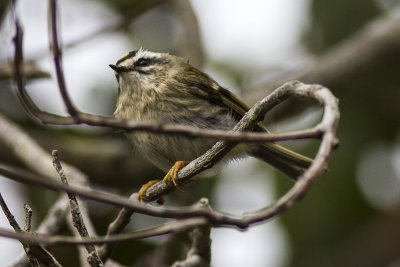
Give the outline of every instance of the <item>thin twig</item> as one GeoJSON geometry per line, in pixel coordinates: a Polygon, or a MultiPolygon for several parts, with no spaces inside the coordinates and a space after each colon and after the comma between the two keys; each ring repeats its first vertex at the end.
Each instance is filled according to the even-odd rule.
{"type": "Polygon", "coordinates": [[[60,49],[59,42],[57,22],[57,0],[49,0],[49,15],[51,34],[51,46],[53,53],[53,57],[56,73],[57,80],[61,95],[66,106],[68,112],[72,117],[76,117],[77,111],[72,102],[67,91],[63,68],[62,62],[62,50],[60,49]]]}
{"type": "MultiPolygon", "coordinates": [[[[21,228],[13,215],[9,209],[3,198],[1,192],[0,195],[0,206],[2,207],[3,211],[7,218],[14,231],[20,233],[24,232],[21,228]]],[[[38,259],[34,256],[33,256],[31,251],[30,244],[29,243],[21,242],[21,243],[28,258],[30,265],[35,267],[39,267],[38,259]]]]}
{"type": "MultiPolygon", "coordinates": [[[[38,260],[47,266],[54,267],[62,267],[53,256],[44,248],[39,244],[33,244],[30,242],[25,242],[20,240],[26,254],[29,262],[31,266],[39,267],[38,260]]],[[[30,232],[26,232],[22,230],[15,218],[9,209],[0,193],[0,204],[10,224],[16,232],[14,233],[23,234],[27,234],[31,235],[30,232]]]]}
{"type": "MultiPolygon", "coordinates": [[[[117,216],[114,221],[109,224],[105,239],[109,236],[121,233],[122,231],[130,221],[131,218],[134,212],[130,209],[124,208],[122,208],[119,212],[117,216]]],[[[115,246],[116,245],[109,243],[105,243],[99,250],[99,255],[102,261],[105,262],[110,256],[115,246]]],[[[128,198],[131,200],[136,200],[137,198],[137,194],[135,193],[128,198]]]]}
{"type": "Polygon", "coordinates": [[[9,222],[9,223],[13,229],[17,232],[21,232],[23,231],[19,225],[15,218],[9,209],[3,198],[1,192],[0,194],[0,205],[3,211],[6,216],[6,217],[9,222]]]}
{"type": "MultiPolygon", "coordinates": [[[[64,196],[63,194],[49,210],[37,229],[36,233],[39,233],[49,235],[54,235],[60,232],[60,231],[64,226],[64,219],[67,213],[68,207],[68,200],[65,194],[64,196]]],[[[14,263],[10,264],[10,267],[29,267],[29,260],[25,254],[24,254],[14,261],[14,263]]],[[[52,256],[49,252],[47,257],[52,257],[52,256]]],[[[55,258],[53,257],[53,262],[57,262],[55,258]]],[[[52,265],[48,264],[50,266],[57,266],[56,264],[52,265]]],[[[48,250],[41,247],[46,251],[48,250]]]]}
{"type": "Polygon", "coordinates": [[[29,232],[31,231],[32,227],[32,218],[33,212],[31,208],[28,204],[24,204],[25,218],[24,231],[29,232]]]}
{"type": "Polygon", "coordinates": [[[25,242],[33,244],[52,245],[85,245],[90,244],[95,245],[99,245],[107,243],[118,243],[142,239],[150,237],[154,237],[172,233],[179,233],[188,231],[196,227],[207,225],[210,223],[206,218],[189,218],[187,219],[183,219],[161,225],[156,227],[138,231],[131,233],[127,233],[106,237],[87,238],[79,239],[68,236],[51,236],[39,234],[35,235],[29,233],[15,232],[0,228],[0,236],[20,240],[21,242],[25,242]]]}
{"type": "MultiPolygon", "coordinates": [[[[197,227],[192,230],[192,242],[191,247],[187,253],[185,260],[176,262],[170,267],[209,267],[211,260],[211,240],[210,236],[211,230],[210,224],[205,226],[197,227]]],[[[204,198],[199,201],[198,205],[202,206],[206,208],[210,208],[209,207],[208,199],[204,198]]]]}
{"type": "MultiPolygon", "coordinates": [[[[90,238],[89,234],[82,217],[78,202],[75,195],[71,193],[67,193],[70,200],[70,206],[73,224],[82,238],[90,238]]],[[[87,244],[85,247],[88,253],[88,261],[91,266],[104,266],[98,254],[94,245],[87,244]]],[[[61,179],[62,183],[68,186],[68,181],[58,157],[58,153],[57,149],[52,151],[53,160],[53,164],[61,179]]]]}

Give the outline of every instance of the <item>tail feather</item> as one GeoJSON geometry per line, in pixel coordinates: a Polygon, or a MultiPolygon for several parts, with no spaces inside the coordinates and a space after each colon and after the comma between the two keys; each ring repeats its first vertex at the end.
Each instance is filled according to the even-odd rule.
{"type": "Polygon", "coordinates": [[[295,180],[311,165],[312,159],[302,155],[283,147],[273,143],[268,143],[266,144],[254,146],[251,151],[251,156],[259,159],[271,165],[277,169],[291,178],[295,180]]]}

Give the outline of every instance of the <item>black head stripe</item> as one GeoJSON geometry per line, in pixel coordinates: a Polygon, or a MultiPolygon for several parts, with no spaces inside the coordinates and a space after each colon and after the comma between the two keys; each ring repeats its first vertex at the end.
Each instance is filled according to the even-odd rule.
{"type": "Polygon", "coordinates": [[[134,57],[138,51],[139,50],[135,50],[133,51],[132,51],[126,54],[120,59],[116,62],[116,65],[118,65],[127,59],[134,57]]]}

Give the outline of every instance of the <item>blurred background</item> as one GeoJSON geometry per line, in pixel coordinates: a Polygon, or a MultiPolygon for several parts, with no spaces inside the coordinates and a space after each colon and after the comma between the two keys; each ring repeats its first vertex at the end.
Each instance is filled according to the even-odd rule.
{"type": "MultiPolygon", "coordinates": [[[[400,266],[400,0],[295,0],[247,0],[191,0],[108,1],[69,0],[59,2],[60,35],[64,46],[63,61],[68,89],[74,102],[82,111],[112,116],[117,94],[117,85],[113,71],[107,67],[127,52],[140,48],[180,55],[208,73],[222,85],[238,94],[250,105],[261,99],[282,83],[292,79],[325,85],[339,98],[341,115],[338,132],[341,147],[332,154],[328,171],[320,178],[302,201],[273,221],[252,227],[244,232],[221,228],[212,230],[212,266],[400,266]]],[[[0,6],[0,113],[20,126],[46,150],[59,149],[61,159],[77,167],[90,177],[91,186],[128,196],[148,180],[163,177],[163,173],[156,170],[134,151],[121,132],[83,127],[60,127],[44,126],[26,115],[18,101],[12,81],[13,38],[14,30],[9,1],[1,1],[0,6]]],[[[202,197],[208,197],[212,206],[219,210],[239,214],[269,205],[290,188],[292,182],[264,164],[252,159],[229,164],[218,176],[210,179],[199,179],[183,193],[175,192],[166,198],[167,205],[184,205],[193,203],[202,197]]],[[[25,30],[24,47],[27,89],[37,104],[47,111],[65,114],[65,110],[57,89],[49,46],[47,19],[47,1],[19,0],[18,12],[25,30]]],[[[36,226],[59,194],[40,189],[21,185],[0,177],[0,190],[18,221],[23,222],[23,203],[28,203],[33,207],[36,226]]],[[[313,125],[321,118],[321,110],[317,105],[297,98],[266,115],[266,123],[269,129],[276,131],[299,129],[313,125]]],[[[186,237],[163,238],[124,243],[118,247],[112,258],[127,265],[145,266],[146,259],[162,242],[172,242],[169,263],[183,257],[186,237]]],[[[116,213],[114,208],[90,202],[89,207],[98,233],[103,234],[116,213]]],[[[19,242],[0,239],[0,262],[9,263],[23,251],[19,242]]],[[[318,146],[317,141],[302,141],[283,144],[312,157],[318,146]]],[[[76,266],[76,251],[57,247],[54,252],[65,266],[76,266]]],[[[135,215],[127,230],[138,230],[163,221],[135,215]]],[[[23,166],[4,143],[0,139],[0,162],[23,166]]],[[[0,226],[10,228],[4,215],[0,215],[0,226]]]]}

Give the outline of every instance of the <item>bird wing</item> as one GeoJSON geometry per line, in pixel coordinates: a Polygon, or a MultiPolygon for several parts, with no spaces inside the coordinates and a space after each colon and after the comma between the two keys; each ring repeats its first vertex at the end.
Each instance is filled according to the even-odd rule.
{"type": "MultiPolygon", "coordinates": [[[[208,75],[200,70],[188,64],[187,64],[184,71],[185,75],[174,78],[179,82],[188,86],[190,93],[198,97],[200,97],[228,109],[236,120],[239,121],[249,109],[249,106],[242,101],[241,99],[231,92],[221,86],[216,82],[208,75]],[[194,86],[196,88],[189,89],[194,86]]],[[[258,123],[255,129],[257,131],[268,131],[261,123],[258,123]]]]}
{"type": "MultiPolygon", "coordinates": [[[[250,108],[247,105],[235,95],[228,90],[222,87],[205,73],[194,67],[188,64],[183,72],[185,75],[174,78],[179,82],[185,84],[188,91],[196,97],[200,97],[228,109],[238,122],[250,108]]],[[[252,152],[254,156],[270,164],[280,170],[287,175],[295,179],[302,173],[304,172],[304,168],[308,168],[312,161],[311,159],[272,142],[268,142],[260,145],[256,150],[252,152]]],[[[256,131],[267,131],[267,129],[259,122],[254,129],[256,131]]]]}

